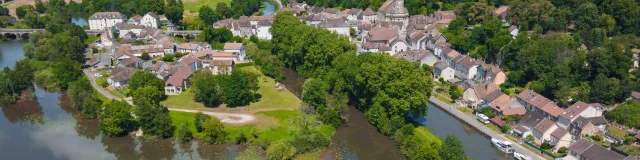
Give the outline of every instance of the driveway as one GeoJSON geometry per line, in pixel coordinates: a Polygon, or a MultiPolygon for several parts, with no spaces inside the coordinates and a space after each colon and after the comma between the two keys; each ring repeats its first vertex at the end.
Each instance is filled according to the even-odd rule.
{"type": "Polygon", "coordinates": [[[88,70],[90,69],[84,69],[83,71],[85,75],[87,75],[93,87],[94,88],[100,93],[106,97],[113,100],[121,100],[123,99],[113,95],[103,88],[96,83],[96,79],[97,79],[94,74],[98,72],[92,72],[88,70]]]}

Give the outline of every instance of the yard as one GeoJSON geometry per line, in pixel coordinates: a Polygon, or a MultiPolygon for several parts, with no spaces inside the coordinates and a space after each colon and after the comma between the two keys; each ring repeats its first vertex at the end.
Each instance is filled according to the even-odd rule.
{"type": "MultiPolygon", "coordinates": [[[[275,82],[272,78],[262,75],[258,78],[260,87],[257,92],[261,97],[258,102],[252,103],[248,105],[248,110],[253,113],[261,111],[278,110],[294,110],[298,109],[301,104],[300,100],[291,93],[285,90],[281,91],[277,91],[274,86],[275,82]]],[[[174,108],[194,109],[215,110],[221,111],[222,110],[229,110],[224,104],[218,107],[212,109],[210,108],[206,108],[202,103],[196,102],[193,99],[194,95],[187,88],[187,91],[183,92],[179,95],[174,95],[170,96],[164,101],[160,103],[163,105],[174,108]]],[[[242,69],[250,71],[256,73],[261,74],[252,66],[246,66],[235,69],[242,69]]]]}
{"type": "Polygon", "coordinates": [[[100,39],[100,37],[96,36],[88,36],[88,37],[84,42],[85,45],[93,43],[96,41],[100,39]]]}
{"type": "Polygon", "coordinates": [[[606,129],[607,129],[607,134],[612,136],[620,140],[624,140],[627,135],[627,132],[617,128],[610,125],[608,125],[606,129]]]}
{"type": "Polygon", "coordinates": [[[461,107],[457,108],[460,112],[467,113],[472,113],[472,110],[468,108],[464,107],[461,107]]]}
{"type": "Polygon", "coordinates": [[[199,11],[200,7],[205,6],[205,5],[210,7],[215,10],[217,2],[223,2],[229,4],[230,4],[231,0],[183,0],[184,10],[187,11],[194,13],[199,11]]]}

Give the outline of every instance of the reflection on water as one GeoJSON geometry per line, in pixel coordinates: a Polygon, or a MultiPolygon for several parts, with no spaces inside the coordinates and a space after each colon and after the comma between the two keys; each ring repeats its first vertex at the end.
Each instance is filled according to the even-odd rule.
{"type": "Polygon", "coordinates": [[[467,155],[472,159],[493,160],[498,160],[507,159],[506,155],[498,150],[494,147],[492,147],[490,140],[474,131],[471,127],[464,124],[445,112],[434,106],[430,105],[428,112],[428,116],[414,119],[420,124],[426,127],[438,137],[445,138],[449,134],[456,136],[463,144],[467,155]]]}
{"type": "Polygon", "coordinates": [[[348,122],[332,136],[332,142],[338,145],[339,155],[342,159],[355,159],[378,160],[405,159],[396,145],[395,141],[377,131],[375,127],[369,123],[364,113],[360,112],[356,108],[351,106],[347,112],[348,118],[348,122]]]}
{"type": "Polygon", "coordinates": [[[83,27],[87,25],[88,23],[86,19],[82,17],[73,17],[72,19],[72,23],[73,23],[81,27],[83,27]]]}

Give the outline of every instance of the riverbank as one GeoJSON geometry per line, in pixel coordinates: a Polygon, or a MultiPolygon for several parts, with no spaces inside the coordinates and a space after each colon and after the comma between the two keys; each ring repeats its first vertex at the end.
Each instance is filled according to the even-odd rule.
{"type": "MultiPolygon", "coordinates": [[[[456,109],[458,107],[451,105],[447,104],[434,97],[430,97],[429,102],[434,106],[438,107],[448,114],[454,117],[458,120],[468,125],[473,128],[480,133],[486,138],[490,139],[491,138],[496,138],[502,140],[506,140],[514,144],[519,144],[517,145],[513,145],[513,147],[516,152],[524,154],[534,159],[548,159],[542,157],[535,153],[523,147],[521,143],[515,142],[507,138],[501,134],[490,129],[476,120],[473,116],[463,113],[456,109]]],[[[487,143],[487,147],[492,147],[491,144],[487,143]]]]}

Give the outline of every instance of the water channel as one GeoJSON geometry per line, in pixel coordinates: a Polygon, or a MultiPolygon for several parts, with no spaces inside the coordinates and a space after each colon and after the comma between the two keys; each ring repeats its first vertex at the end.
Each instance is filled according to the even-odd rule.
{"type": "Polygon", "coordinates": [[[268,1],[264,1],[265,9],[263,10],[261,15],[264,16],[268,16],[272,14],[273,14],[274,11],[275,13],[275,7],[274,5],[276,4],[272,4],[272,3],[268,1]]]}
{"type": "MultiPolygon", "coordinates": [[[[184,144],[178,144],[172,139],[149,141],[131,136],[113,138],[103,137],[100,133],[97,120],[89,120],[78,117],[77,111],[73,109],[64,93],[52,92],[36,87],[34,93],[34,98],[9,105],[0,105],[0,136],[0,159],[69,159],[73,160],[96,159],[232,159],[237,156],[239,152],[245,150],[247,146],[230,144],[220,145],[202,145],[197,141],[184,144]]],[[[344,159],[390,160],[391,159],[404,159],[394,141],[378,132],[367,120],[363,113],[352,107],[348,112],[349,121],[332,136],[333,147],[322,153],[324,159],[334,159],[337,155],[344,159]]],[[[477,133],[472,129],[439,109],[431,106],[427,117],[416,119],[419,123],[428,128],[436,135],[443,138],[448,134],[452,134],[462,141],[468,155],[474,159],[505,159],[505,155],[492,147],[488,139],[477,133]]],[[[25,41],[8,41],[0,43],[0,67],[11,67],[15,65],[15,61],[24,58],[22,47],[25,41]]]]}

